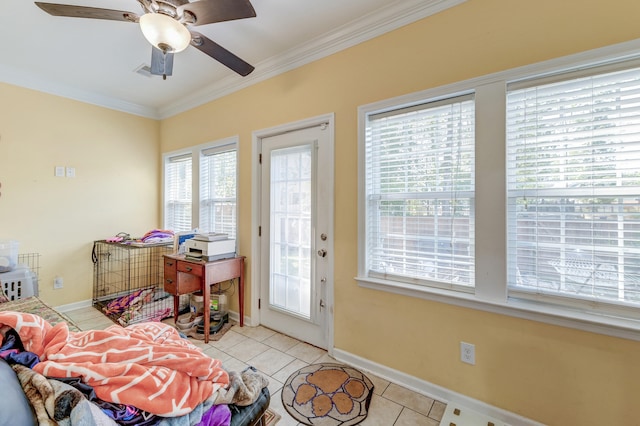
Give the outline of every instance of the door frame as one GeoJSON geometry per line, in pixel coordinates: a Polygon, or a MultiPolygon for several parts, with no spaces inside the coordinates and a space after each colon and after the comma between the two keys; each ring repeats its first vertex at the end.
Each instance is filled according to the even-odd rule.
{"type": "Polygon", "coordinates": [[[261,264],[261,246],[258,231],[260,225],[261,199],[261,177],[259,160],[262,139],[280,134],[317,126],[327,123],[327,129],[329,136],[328,154],[331,159],[328,169],[321,171],[323,179],[330,179],[329,186],[332,190],[333,196],[329,197],[327,209],[330,215],[327,219],[329,239],[327,261],[326,311],[325,331],[327,338],[327,348],[329,355],[333,355],[334,339],[334,268],[335,246],[334,217],[335,189],[334,166],[335,122],[334,112],[306,119],[252,132],[252,154],[251,225],[251,260],[250,264],[251,280],[251,318],[244,321],[252,326],[260,325],[259,305],[260,291],[262,285],[260,276],[261,264]]]}

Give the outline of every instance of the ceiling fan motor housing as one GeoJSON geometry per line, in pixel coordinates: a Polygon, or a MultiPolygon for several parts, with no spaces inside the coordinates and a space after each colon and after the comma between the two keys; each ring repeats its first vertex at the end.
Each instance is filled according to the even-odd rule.
{"type": "MultiPolygon", "coordinates": [[[[136,0],[142,9],[142,15],[126,11],[65,4],[48,3],[36,1],[35,5],[52,16],[98,19],[139,23],[145,37],[160,54],[154,57],[171,56],[190,45],[194,47],[242,76],[250,74],[255,68],[234,54],[198,32],[190,30],[188,26],[198,26],[220,22],[256,17],[256,12],[249,0],[136,0]]],[[[162,67],[164,76],[169,75],[172,62],[166,61],[162,67]]]]}
{"type": "Polygon", "coordinates": [[[158,13],[163,14],[177,20],[183,24],[194,24],[196,21],[196,16],[190,11],[179,8],[181,6],[190,3],[186,0],[138,0],[142,8],[145,13],[158,13]]]}

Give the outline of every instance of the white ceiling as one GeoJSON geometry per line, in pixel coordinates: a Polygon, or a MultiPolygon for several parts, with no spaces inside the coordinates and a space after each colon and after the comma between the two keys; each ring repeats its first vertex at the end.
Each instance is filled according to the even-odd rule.
{"type": "MultiPolygon", "coordinates": [[[[50,16],[29,0],[1,0],[7,3],[0,16],[0,38],[3,42],[0,52],[0,81],[156,119],[166,118],[280,73],[300,66],[458,4],[463,0],[251,0],[258,17],[199,26],[195,29],[257,68],[248,77],[242,77],[191,46],[174,57],[173,75],[164,80],[159,76],[145,76],[135,72],[140,66],[150,64],[151,48],[136,23],[50,16]]],[[[136,0],[41,0],[46,2],[78,5],[129,11],[141,14],[141,8],[136,0]]]]}

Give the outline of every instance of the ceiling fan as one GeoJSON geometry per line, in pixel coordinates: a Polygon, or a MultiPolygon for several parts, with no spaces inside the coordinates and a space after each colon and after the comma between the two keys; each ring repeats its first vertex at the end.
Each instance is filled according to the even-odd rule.
{"type": "Polygon", "coordinates": [[[191,2],[187,0],[136,0],[142,8],[141,15],[131,12],[82,6],[37,2],[35,4],[50,15],[57,16],[99,19],[139,23],[144,36],[152,45],[151,74],[166,76],[172,74],[173,54],[181,51],[191,45],[208,55],[242,76],[250,74],[255,68],[251,65],[213,41],[199,33],[188,28],[213,23],[255,17],[256,13],[249,0],[199,0],[191,2]]]}

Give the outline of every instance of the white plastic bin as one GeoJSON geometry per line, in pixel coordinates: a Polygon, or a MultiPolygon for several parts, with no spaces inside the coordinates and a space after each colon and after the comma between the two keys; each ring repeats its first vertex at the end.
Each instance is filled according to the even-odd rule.
{"type": "Polygon", "coordinates": [[[14,270],[17,264],[18,260],[18,256],[19,244],[17,241],[9,240],[0,240],[0,273],[7,272],[14,270]]]}
{"type": "Polygon", "coordinates": [[[22,265],[13,271],[0,273],[0,288],[10,300],[15,300],[33,296],[37,294],[35,279],[34,274],[30,269],[23,265],[22,265]]]}
{"type": "Polygon", "coordinates": [[[190,295],[190,310],[191,314],[196,315],[202,315],[204,311],[204,304],[203,306],[204,297],[201,292],[197,292],[190,295]]]}

